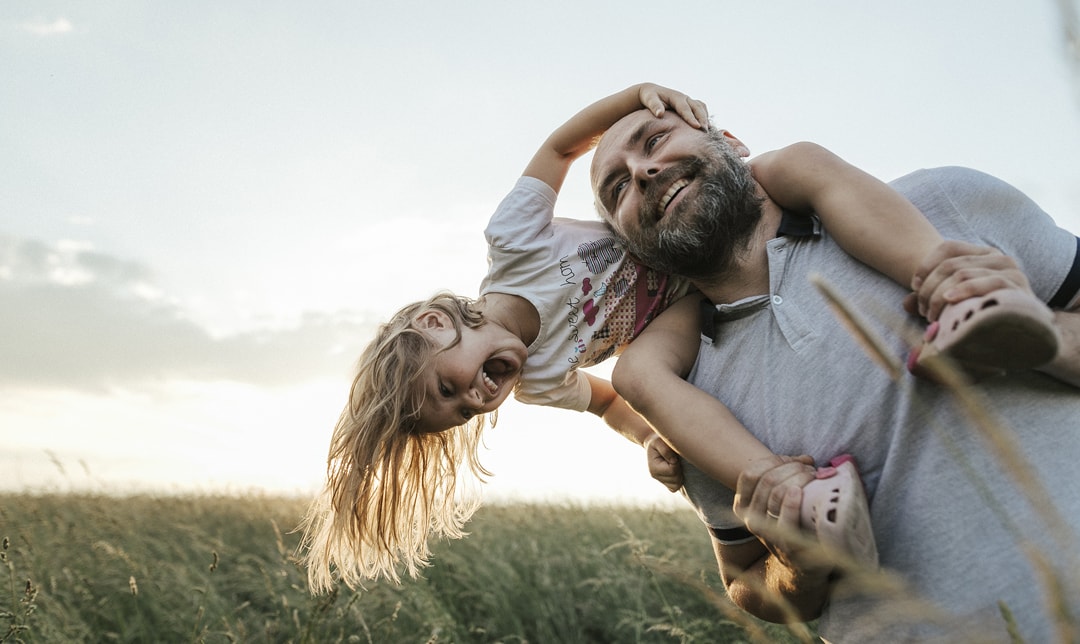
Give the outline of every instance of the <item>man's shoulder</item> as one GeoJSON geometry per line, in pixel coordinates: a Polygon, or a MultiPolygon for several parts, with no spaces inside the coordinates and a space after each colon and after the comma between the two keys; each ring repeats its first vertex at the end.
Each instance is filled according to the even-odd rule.
{"type": "Polygon", "coordinates": [[[1020,190],[1003,180],[981,171],[962,166],[949,166],[918,170],[889,183],[940,227],[943,223],[940,218],[961,220],[969,224],[975,222],[1018,217],[1021,212],[1034,213],[1034,205],[1020,190]]]}
{"type": "Polygon", "coordinates": [[[962,166],[945,166],[918,170],[892,181],[890,185],[910,199],[917,197],[930,198],[941,196],[958,201],[971,199],[984,200],[1000,203],[1005,199],[1016,200],[1027,200],[1026,196],[1016,187],[1002,179],[982,171],[962,166]]]}
{"type": "Polygon", "coordinates": [[[920,169],[891,181],[890,185],[902,193],[932,190],[949,190],[955,187],[986,186],[997,184],[1003,186],[1008,186],[1003,181],[982,171],[962,166],[944,166],[940,167],[920,169]]]}

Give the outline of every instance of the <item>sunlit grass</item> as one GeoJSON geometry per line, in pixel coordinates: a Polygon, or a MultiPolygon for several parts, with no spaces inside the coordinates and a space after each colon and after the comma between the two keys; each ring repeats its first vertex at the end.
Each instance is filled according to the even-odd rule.
{"type": "MultiPolygon", "coordinates": [[[[421,578],[402,583],[374,582],[360,592],[342,588],[330,595],[312,596],[295,555],[299,536],[293,532],[310,499],[267,496],[120,496],[73,494],[0,494],[0,569],[4,574],[0,597],[0,642],[568,642],[817,642],[813,628],[764,624],[733,606],[724,595],[706,531],[692,510],[588,505],[510,504],[484,506],[469,525],[467,539],[433,544],[434,559],[421,578]]],[[[1074,641],[1078,631],[1061,580],[1078,569],[1066,524],[1052,507],[1037,503],[1048,494],[1040,488],[1031,465],[1020,457],[1013,434],[987,413],[985,404],[963,378],[946,368],[939,376],[965,410],[991,450],[1028,497],[1062,548],[1056,553],[1024,551],[1039,572],[1042,589],[1055,620],[1059,642],[1074,641]]],[[[887,598],[893,617],[924,623],[949,619],[940,610],[909,594],[898,576],[861,568],[842,553],[825,553],[844,573],[837,590],[887,598]]],[[[846,301],[819,282],[833,307],[871,355],[896,380],[903,372],[846,301]]],[[[1020,641],[1009,606],[1001,605],[1002,624],[988,626],[994,634],[1020,641]]],[[[958,468],[964,466],[964,454],[956,454],[958,468]]]]}
{"type": "Polygon", "coordinates": [[[305,574],[293,558],[299,535],[291,534],[308,500],[270,497],[120,497],[73,495],[0,495],[0,538],[8,538],[4,552],[5,588],[0,594],[0,640],[46,642],[556,642],[672,642],[799,641],[785,627],[762,624],[733,609],[722,593],[706,531],[693,512],[604,506],[488,505],[469,523],[469,538],[435,544],[433,562],[421,578],[398,585],[381,581],[358,593],[342,587],[336,594],[318,597],[308,594],[305,574]]]}

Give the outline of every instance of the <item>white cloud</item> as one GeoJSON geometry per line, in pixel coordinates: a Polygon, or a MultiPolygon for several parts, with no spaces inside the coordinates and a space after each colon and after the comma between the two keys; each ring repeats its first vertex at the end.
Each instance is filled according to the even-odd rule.
{"type": "Polygon", "coordinates": [[[240,382],[258,385],[278,386],[324,378],[344,378],[372,329],[349,314],[312,313],[285,327],[242,330],[221,338],[193,320],[184,307],[164,295],[154,283],[153,272],[144,265],[100,253],[80,243],[49,244],[0,236],[0,302],[0,387],[24,386],[102,391],[117,387],[138,388],[179,380],[240,382]]]}
{"type": "Polygon", "coordinates": [[[38,19],[21,24],[20,28],[24,31],[31,34],[44,37],[63,35],[70,33],[75,29],[73,25],[67,18],[61,17],[49,22],[43,19],[38,19]]]}

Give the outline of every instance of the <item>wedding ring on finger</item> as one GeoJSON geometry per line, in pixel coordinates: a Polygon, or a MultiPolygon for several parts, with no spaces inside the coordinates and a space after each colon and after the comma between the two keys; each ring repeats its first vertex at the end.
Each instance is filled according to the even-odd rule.
{"type": "Polygon", "coordinates": [[[774,513],[771,511],[767,510],[766,515],[770,518],[777,520],[780,518],[778,514],[774,513]]]}

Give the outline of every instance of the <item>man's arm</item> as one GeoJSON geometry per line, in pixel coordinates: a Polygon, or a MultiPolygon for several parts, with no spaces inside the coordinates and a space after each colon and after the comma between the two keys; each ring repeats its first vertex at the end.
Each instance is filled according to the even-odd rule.
{"type": "Polygon", "coordinates": [[[1060,339],[1059,351],[1057,357],[1039,370],[1076,387],[1080,388],[1080,312],[1075,303],[1072,309],[1055,311],[1055,324],[1058,328],[1060,339]]]}
{"type": "Polygon", "coordinates": [[[830,593],[834,566],[820,556],[820,549],[813,540],[800,531],[801,488],[814,477],[805,469],[810,457],[799,457],[765,471],[744,471],[738,481],[734,506],[735,513],[759,540],[736,545],[724,545],[714,538],[714,550],[729,598],[737,605],[759,618],[778,623],[809,621],[819,616],[830,593]]]}

